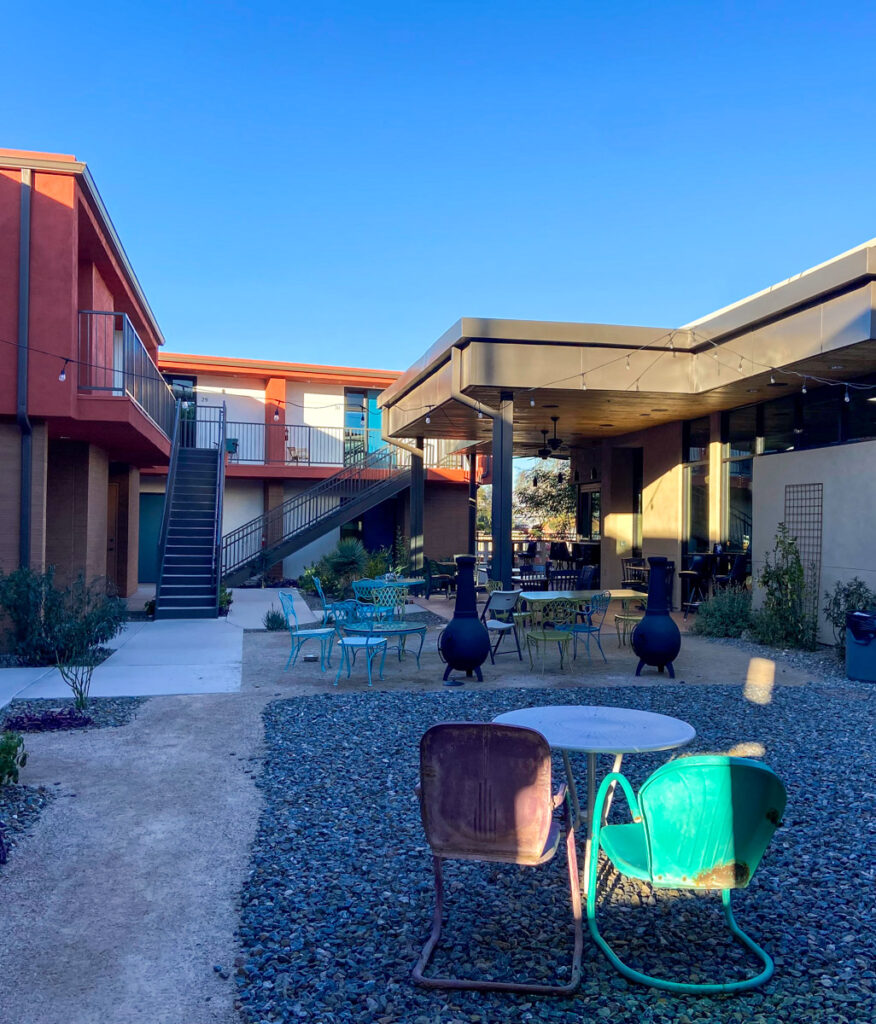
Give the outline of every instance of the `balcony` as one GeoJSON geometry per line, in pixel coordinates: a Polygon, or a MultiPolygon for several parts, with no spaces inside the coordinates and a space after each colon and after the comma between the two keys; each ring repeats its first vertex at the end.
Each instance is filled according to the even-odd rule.
{"type": "Polygon", "coordinates": [[[173,431],[175,398],[141,340],[126,314],[108,311],[79,311],[78,374],[78,393],[87,395],[104,394],[130,398],[169,439],[173,431]]]}
{"type": "MultiPolygon", "coordinates": [[[[310,467],[339,467],[355,463],[369,453],[382,449],[386,443],[381,437],[379,430],[362,428],[324,427],[247,422],[228,420],[227,427],[229,462],[233,465],[264,465],[310,467]]],[[[465,457],[458,451],[460,443],[441,439],[428,439],[425,444],[425,466],[429,468],[466,469],[465,457]]],[[[198,406],[196,424],[193,419],[191,429],[198,430],[198,443],[205,439],[200,434],[211,429],[210,421],[204,419],[205,407],[198,406]]]]}

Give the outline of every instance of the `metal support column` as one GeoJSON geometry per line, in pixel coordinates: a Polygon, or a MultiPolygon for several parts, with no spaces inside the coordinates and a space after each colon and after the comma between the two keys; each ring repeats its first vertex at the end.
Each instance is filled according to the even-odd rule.
{"type": "Polygon", "coordinates": [[[513,479],[513,393],[501,392],[498,413],[493,419],[493,471],[492,494],[492,538],[493,544],[491,578],[502,582],[505,589],[512,589],[512,501],[513,479]]]}
{"type": "Polygon", "coordinates": [[[469,474],[468,521],[468,552],[477,556],[476,546],[477,542],[477,497],[478,493],[477,470],[477,457],[473,452],[469,457],[469,474]]]}
{"type": "MultiPolygon", "coordinates": [[[[410,568],[412,572],[421,571],[424,567],[423,534],[424,502],[424,464],[422,455],[412,454],[411,459],[410,512],[410,541],[411,561],[410,568]]],[[[421,436],[416,439],[416,447],[422,450],[424,441],[421,436]]]]}

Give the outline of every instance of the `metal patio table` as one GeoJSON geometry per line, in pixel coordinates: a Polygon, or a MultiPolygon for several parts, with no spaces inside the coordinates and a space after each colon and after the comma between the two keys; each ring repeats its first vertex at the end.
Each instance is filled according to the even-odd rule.
{"type": "Polygon", "coordinates": [[[388,622],[374,621],[357,624],[350,624],[344,623],[342,628],[346,634],[361,636],[371,636],[386,639],[397,636],[399,641],[395,646],[400,662],[405,651],[405,641],[408,636],[418,634],[420,638],[420,644],[415,656],[418,670],[420,666],[420,658],[428,626],[399,622],[388,622]]]}
{"type": "MultiPolygon", "coordinates": [[[[581,818],[579,801],[569,758],[569,753],[585,753],[587,757],[587,822],[584,879],[588,876],[596,787],[597,755],[610,754],[614,756],[613,772],[619,772],[624,754],[668,750],[687,745],[696,735],[695,729],[688,723],[670,716],[630,708],[603,706],[553,705],[524,708],[496,716],[495,722],[532,728],[544,735],[553,750],[561,751],[577,828],[581,818]]],[[[606,806],[606,817],[610,808],[610,800],[606,806]]]]}
{"type": "Polygon", "coordinates": [[[531,603],[543,603],[553,600],[576,600],[582,603],[592,600],[595,596],[606,592],[610,593],[613,600],[627,601],[636,599],[643,600],[648,596],[641,592],[628,589],[597,588],[599,589],[558,591],[520,591],[519,599],[531,603]]]}

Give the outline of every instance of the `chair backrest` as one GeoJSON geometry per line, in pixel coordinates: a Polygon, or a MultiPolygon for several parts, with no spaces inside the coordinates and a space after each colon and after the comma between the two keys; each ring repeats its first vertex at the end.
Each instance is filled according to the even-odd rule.
{"type": "Polygon", "coordinates": [[[576,580],[574,589],[581,590],[591,590],[596,571],[596,567],[592,565],[586,565],[581,568],[576,580]]]}
{"type": "Polygon", "coordinates": [[[604,619],[609,605],[611,601],[611,594],[608,590],[601,593],[594,595],[589,602],[589,624],[600,627],[600,629],[604,619]]]}
{"type": "Polygon", "coordinates": [[[729,582],[732,586],[744,583],[748,574],[748,556],[744,554],[735,555],[732,568],[729,575],[729,582]]]}
{"type": "Polygon", "coordinates": [[[487,579],[484,585],[488,595],[496,591],[501,591],[504,585],[503,581],[499,580],[487,579]]]}
{"type": "Polygon", "coordinates": [[[558,598],[543,603],[539,602],[539,606],[533,611],[540,620],[539,624],[541,628],[552,625],[559,628],[572,625],[576,622],[578,610],[578,601],[562,598],[558,598]]]}
{"type": "Polygon", "coordinates": [[[639,801],[647,838],[652,882],[662,886],[692,889],[729,889],[747,887],[785,810],[787,797],[784,785],[771,769],[755,760],[719,755],[700,755],[675,759],[654,772],[641,787],[639,801]]]}
{"type": "Polygon", "coordinates": [[[573,569],[571,570],[550,570],[548,577],[548,590],[567,590],[574,589],[579,574],[573,569]]]}
{"type": "Polygon", "coordinates": [[[373,588],[370,593],[370,600],[373,605],[393,618],[404,619],[408,594],[408,588],[396,585],[382,586],[373,588]]]}
{"type": "Polygon", "coordinates": [[[371,592],[376,588],[382,586],[379,582],[370,578],[357,580],[352,583],[352,587],[355,597],[361,601],[371,601],[371,592]]]}
{"type": "Polygon", "coordinates": [[[535,730],[496,723],[441,723],[427,730],[420,742],[421,813],[426,837],[435,856],[520,863],[537,863],[542,854],[551,828],[552,809],[551,778],[551,752],[546,738],[535,730]]]}
{"type": "Polygon", "coordinates": [[[708,579],[711,569],[711,557],[704,554],[697,554],[692,557],[689,566],[689,571],[695,572],[702,579],[708,579]]]}
{"type": "Polygon", "coordinates": [[[517,605],[520,592],[512,591],[492,590],[490,593],[481,617],[483,621],[494,619],[504,622],[512,622],[511,616],[517,605]]]}
{"type": "Polygon", "coordinates": [[[298,630],[299,626],[295,609],[292,595],[284,592],[279,592],[279,597],[284,616],[286,620],[286,624],[289,629],[294,632],[298,630]]]}
{"type": "Polygon", "coordinates": [[[566,542],[551,542],[549,550],[549,559],[552,561],[569,561],[571,556],[566,542]]]}
{"type": "Polygon", "coordinates": [[[317,594],[321,601],[324,611],[327,610],[327,604],[324,592],[319,578],[314,576],[312,578],[317,594]]]}

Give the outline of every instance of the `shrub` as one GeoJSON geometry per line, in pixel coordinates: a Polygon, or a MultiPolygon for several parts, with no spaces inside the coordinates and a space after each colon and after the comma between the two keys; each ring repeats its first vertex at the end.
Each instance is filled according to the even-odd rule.
{"type": "Polygon", "coordinates": [[[812,588],[807,582],[796,539],[790,535],[785,523],[779,523],[773,553],[765,553],[765,562],[757,578],[757,582],[764,592],[763,606],[752,614],[752,624],[757,640],[770,645],[814,649],[817,625],[816,612],[817,601],[812,588]]]}
{"type": "Polygon", "coordinates": [[[263,618],[263,624],[265,629],[269,631],[280,631],[286,628],[286,620],[284,615],[273,605],[265,614],[263,618]]]}
{"type": "Polygon", "coordinates": [[[227,615],[233,602],[233,596],[231,592],[224,583],[220,583],[218,602],[218,606],[220,615],[227,615]]]}
{"type": "Polygon", "coordinates": [[[715,593],[710,600],[701,603],[697,610],[696,620],[692,628],[692,632],[699,635],[715,637],[741,637],[751,626],[752,615],[751,608],[751,595],[746,589],[729,587],[715,593]]]}
{"type": "Polygon", "coordinates": [[[825,616],[832,626],[838,653],[843,658],[845,654],[846,626],[846,613],[851,612],[868,610],[876,607],[876,593],[870,590],[862,580],[856,577],[846,583],[836,582],[833,592],[826,591],[824,596],[826,600],[823,610],[825,616]]]}
{"type": "Polygon", "coordinates": [[[27,759],[27,754],[24,749],[23,737],[18,732],[6,731],[0,735],[0,786],[10,783],[18,783],[19,769],[25,766],[27,759]]]}
{"type": "Polygon", "coordinates": [[[45,573],[39,573],[27,568],[20,568],[8,574],[0,573],[0,605],[10,620],[12,637],[11,651],[24,665],[34,666],[51,665],[55,663],[55,653],[51,638],[52,624],[59,615],[60,592],[54,587],[54,570],[51,566],[45,573]]]}
{"type": "Polygon", "coordinates": [[[342,594],[346,594],[352,581],[364,576],[369,555],[360,540],[353,538],[345,538],[339,541],[335,549],[325,557],[326,561],[334,576],[338,589],[342,594]]]}
{"type": "Polygon", "coordinates": [[[375,578],[383,575],[393,570],[393,551],[388,547],[382,547],[372,552],[368,552],[364,575],[369,578],[375,578]]]}

